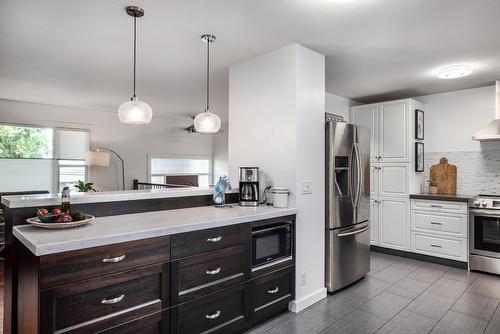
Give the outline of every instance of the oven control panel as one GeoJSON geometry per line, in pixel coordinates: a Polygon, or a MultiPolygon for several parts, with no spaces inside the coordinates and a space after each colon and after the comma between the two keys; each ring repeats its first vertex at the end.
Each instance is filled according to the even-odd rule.
{"type": "Polygon", "coordinates": [[[474,199],[472,203],[472,207],[478,208],[493,209],[500,210],[500,197],[485,197],[479,196],[474,199]]]}

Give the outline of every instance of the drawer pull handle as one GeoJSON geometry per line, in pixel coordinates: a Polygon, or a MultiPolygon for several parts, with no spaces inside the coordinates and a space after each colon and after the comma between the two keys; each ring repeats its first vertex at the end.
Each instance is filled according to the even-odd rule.
{"type": "Polygon", "coordinates": [[[220,242],[222,240],[222,236],[218,236],[218,237],[209,238],[205,241],[210,242],[216,243],[214,242],[220,242]]]}
{"type": "Polygon", "coordinates": [[[433,244],[430,244],[431,247],[438,248],[442,248],[442,246],[433,244]]]}
{"type": "Polygon", "coordinates": [[[107,305],[111,304],[115,304],[123,300],[125,296],[124,294],[121,295],[115,298],[110,299],[106,299],[106,298],[101,300],[101,304],[107,305]]]}
{"type": "Polygon", "coordinates": [[[125,259],[126,255],[124,253],[123,255],[116,257],[110,258],[106,258],[102,259],[102,262],[107,263],[115,263],[120,262],[125,259]]]}
{"type": "Polygon", "coordinates": [[[219,273],[221,270],[221,268],[219,267],[217,268],[212,270],[208,270],[207,269],[206,274],[210,275],[214,275],[219,273]]]}
{"type": "Polygon", "coordinates": [[[208,319],[212,320],[218,318],[220,316],[221,312],[220,310],[216,311],[215,313],[211,314],[206,314],[206,319],[208,319]]]}
{"type": "Polygon", "coordinates": [[[435,225],[444,225],[442,223],[436,222],[430,222],[430,224],[435,225]]]}
{"type": "Polygon", "coordinates": [[[269,289],[267,292],[270,294],[275,294],[279,291],[279,287],[274,287],[276,288],[269,289]]]}
{"type": "Polygon", "coordinates": [[[436,208],[442,208],[442,205],[431,204],[430,206],[436,208]]]}

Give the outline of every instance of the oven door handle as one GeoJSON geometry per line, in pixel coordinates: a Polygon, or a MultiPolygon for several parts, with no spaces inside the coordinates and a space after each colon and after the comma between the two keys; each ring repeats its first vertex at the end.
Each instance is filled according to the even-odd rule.
{"type": "Polygon", "coordinates": [[[482,216],[491,217],[500,218],[500,212],[492,212],[493,210],[472,209],[471,209],[470,212],[471,215],[476,216],[482,216]]]}
{"type": "Polygon", "coordinates": [[[350,236],[362,233],[368,230],[369,229],[369,225],[363,228],[359,229],[358,229],[354,231],[344,233],[340,233],[336,236],[340,237],[343,237],[350,236]]]}

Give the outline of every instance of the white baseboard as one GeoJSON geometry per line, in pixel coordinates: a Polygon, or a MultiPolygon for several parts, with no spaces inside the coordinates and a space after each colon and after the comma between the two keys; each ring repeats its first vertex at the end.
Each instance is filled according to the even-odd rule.
{"type": "Polygon", "coordinates": [[[319,301],[327,297],[327,288],[323,288],[319,290],[307,296],[306,296],[299,300],[295,300],[290,302],[289,305],[289,310],[292,312],[297,313],[301,311],[319,301]]]}

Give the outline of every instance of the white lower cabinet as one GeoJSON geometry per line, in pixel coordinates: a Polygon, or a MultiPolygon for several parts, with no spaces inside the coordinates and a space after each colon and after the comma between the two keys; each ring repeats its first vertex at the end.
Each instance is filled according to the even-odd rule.
{"type": "Polygon", "coordinates": [[[468,226],[467,203],[415,199],[411,201],[411,251],[417,253],[438,257],[460,261],[467,262],[468,244],[468,226]]]}
{"type": "Polygon", "coordinates": [[[378,210],[379,246],[406,251],[410,251],[410,233],[409,200],[404,198],[380,198],[378,205],[378,210]]]}

